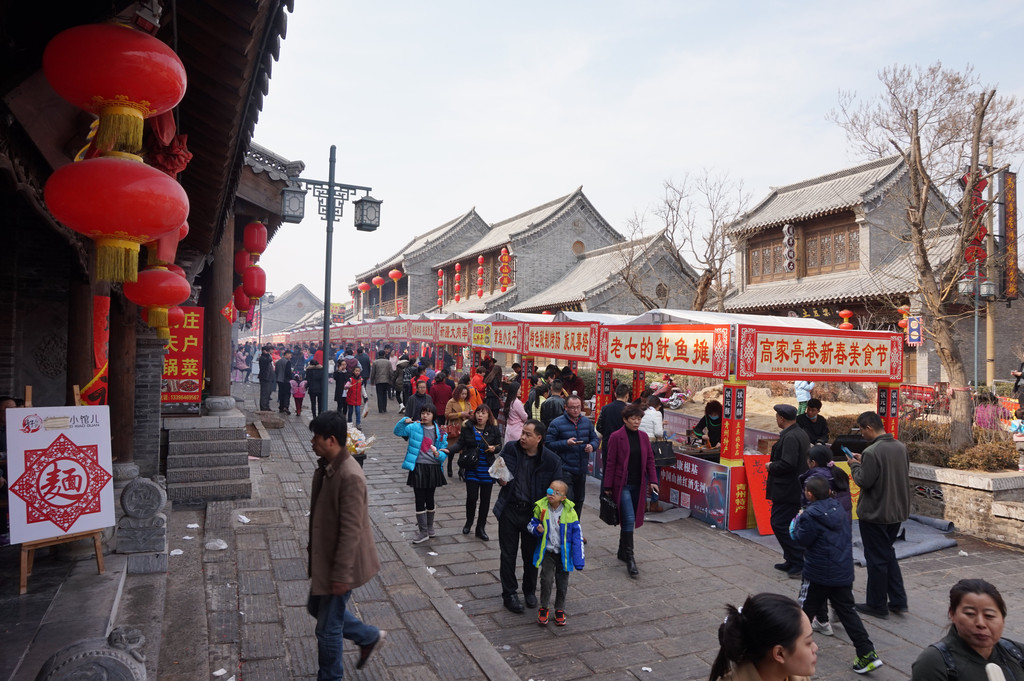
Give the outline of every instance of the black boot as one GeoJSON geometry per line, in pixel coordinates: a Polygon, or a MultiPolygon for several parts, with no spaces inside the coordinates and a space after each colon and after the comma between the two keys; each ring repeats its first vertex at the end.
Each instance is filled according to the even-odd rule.
{"type": "Polygon", "coordinates": [[[631,578],[638,578],[639,571],[635,561],[634,552],[634,534],[632,531],[628,532],[622,531],[623,543],[623,551],[625,556],[625,560],[628,573],[631,578]]]}
{"type": "Polygon", "coordinates": [[[468,535],[472,529],[474,516],[476,511],[475,502],[471,505],[467,500],[466,509],[466,520],[462,532],[464,535],[468,535]]]}
{"type": "Polygon", "coordinates": [[[485,531],[487,512],[486,508],[482,507],[478,517],[475,536],[484,541],[489,541],[489,537],[485,531]]]}
{"type": "Polygon", "coordinates": [[[626,533],[624,531],[620,531],[619,542],[617,552],[617,559],[621,561],[625,561],[626,559],[624,546],[625,536],[626,533]]]}

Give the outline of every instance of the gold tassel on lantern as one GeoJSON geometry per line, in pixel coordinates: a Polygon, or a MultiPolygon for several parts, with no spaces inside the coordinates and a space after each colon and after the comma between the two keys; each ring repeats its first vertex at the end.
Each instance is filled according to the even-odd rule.
{"type": "Polygon", "coordinates": [[[164,327],[156,327],[156,334],[159,339],[166,340],[170,340],[170,331],[168,327],[162,326],[164,327]]]}
{"type": "Polygon", "coordinates": [[[140,246],[137,242],[119,239],[99,239],[96,244],[97,252],[97,279],[102,281],[115,282],[136,282],[138,277],[138,263],[140,246]]]}
{"type": "MultiPolygon", "coordinates": [[[[137,107],[136,103],[125,101],[103,107],[100,114],[100,122],[95,141],[95,145],[101,152],[114,151],[126,152],[136,154],[141,151],[143,142],[143,127],[144,121],[143,114],[137,107]]],[[[142,103],[148,113],[149,109],[146,102],[142,103]]]]}
{"type": "Polygon", "coordinates": [[[161,328],[165,330],[169,330],[168,311],[167,307],[154,306],[147,309],[147,323],[149,327],[158,329],[158,335],[161,328]]]}

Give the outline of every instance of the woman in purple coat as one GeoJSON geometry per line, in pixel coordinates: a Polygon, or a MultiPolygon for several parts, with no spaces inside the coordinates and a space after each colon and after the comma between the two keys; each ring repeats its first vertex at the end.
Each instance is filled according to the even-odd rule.
{"type": "Polygon", "coordinates": [[[635,529],[643,524],[645,499],[647,490],[657,494],[659,490],[654,461],[653,451],[647,434],[639,430],[643,415],[643,408],[632,404],[624,409],[622,415],[624,426],[610,435],[603,484],[603,493],[618,501],[620,528],[620,538],[617,557],[626,563],[629,576],[635,579],[639,573],[635,560],[633,534],[635,529]]]}

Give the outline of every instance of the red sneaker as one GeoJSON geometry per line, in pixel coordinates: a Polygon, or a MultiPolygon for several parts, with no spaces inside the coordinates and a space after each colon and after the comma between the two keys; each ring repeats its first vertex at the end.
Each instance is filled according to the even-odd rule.
{"type": "Polygon", "coordinates": [[[548,624],[549,620],[549,608],[540,607],[538,611],[538,625],[544,626],[548,624]]]}
{"type": "Polygon", "coordinates": [[[556,610],[554,616],[555,624],[558,626],[565,626],[566,622],[566,618],[565,614],[563,610],[556,610]]]}

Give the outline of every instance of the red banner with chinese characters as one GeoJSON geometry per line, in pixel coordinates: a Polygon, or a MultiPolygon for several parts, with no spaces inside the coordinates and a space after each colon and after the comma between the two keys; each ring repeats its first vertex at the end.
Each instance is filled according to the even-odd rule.
{"type": "Polygon", "coordinates": [[[599,362],[602,366],[648,371],[723,378],[728,376],[729,343],[730,326],[694,325],[642,325],[601,327],[599,362]]]}
{"type": "Polygon", "coordinates": [[[729,484],[727,530],[740,530],[748,528],[749,506],[749,488],[746,477],[746,470],[742,465],[729,468],[729,484]]]}
{"type": "Polygon", "coordinates": [[[581,323],[552,324],[548,323],[525,323],[523,354],[528,356],[593,362],[597,361],[599,323],[593,322],[581,323]]]}
{"type": "Polygon", "coordinates": [[[903,375],[903,334],[898,332],[845,331],[825,329],[792,329],[785,327],[771,327],[738,325],[737,378],[743,380],[808,380],[901,382],[903,375]]]}
{"type": "Polygon", "coordinates": [[[770,522],[771,502],[766,497],[767,465],[770,459],[770,455],[749,455],[744,457],[744,467],[746,475],[748,499],[753,506],[757,528],[761,535],[773,534],[770,522]]]}
{"type": "Polygon", "coordinates": [[[203,375],[203,337],[204,307],[182,307],[186,319],[179,327],[170,329],[170,339],[168,343],[168,353],[165,357],[161,395],[161,403],[199,403],[201,398],[203,375]]]}
{"type": "Polygon", "coordinates": [[[470,344],[471,331],[473,324],[472,320],[442,320],[437,322],[437,343],[444,344],[466,346],[470,344]]]}

